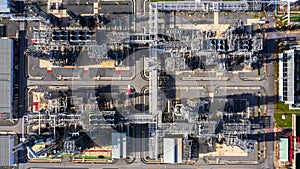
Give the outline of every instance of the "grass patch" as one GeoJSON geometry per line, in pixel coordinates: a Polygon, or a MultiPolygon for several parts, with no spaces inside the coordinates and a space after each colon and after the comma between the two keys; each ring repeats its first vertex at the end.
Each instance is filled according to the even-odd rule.
{"type": "Polygon", "coordinates": [[[72,154],[62,153],[58,156],[63,157],[71,157],[75,155],[76,154],[72,154]]]}
{"type": "Polygon", "coordinates": [[[264,12],[254,12],[253,18],[256,19],[262,18],[267,16],[265,14],[264,12]]]}
{"type": "Polygon", "coordinates": [[[274,115],[274,118],[276,123],[276,127],[281,128],[291,128],[292,126],[292,114],[279,112],[276,111],[274,115]],[[282,116],[283,115],[285,115],[285,119],[283,121],[282,116]]]}
{"type": "Polygon", "coordinates": [[[289,106],[286,104],[283,103],[285,102],[278,102],[277,107],[278,110],[279,108],[282,112],[287,113],[300,113],[300,110],[289,110],[289,106]]]}
{"type": "Polygon", "coordinates": [[[43,142],[39,142],[34,145],[44,145],[44,143],[43,142]]]}
{"type": "Polygon", "coordinates": [[[289,110],[289,105],[285,104],[282,102],[278,102],[277,104],[277,108],[275,112],[274,117],[276,123],[276,127],[283,128],[291,128],[292,126],[292,114],[300,114],[300,111],[298,110],[289,110]],[[282,116],[285,115],[285,119],[282,119],[282,116]]]}

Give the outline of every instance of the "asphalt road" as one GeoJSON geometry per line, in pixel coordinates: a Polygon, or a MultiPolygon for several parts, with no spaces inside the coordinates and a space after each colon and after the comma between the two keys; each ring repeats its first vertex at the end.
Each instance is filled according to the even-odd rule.
{"type": "MultiPolygon", "coordinates": [[[[148,168],[157,169],[165,168],[186,169],[222,169],[226,168],[235,169],[245,169],[245,165],[231,165],[233,166],[227,165],[226,166],[220,165],[205,165],[196,163],[195,165],[170,165],[172,164],[156,165],[146,164],[139,162],[140,163],[126,164],[122,161],[120,161],[115,164],[78,164],[74,165],[73,163],[50,163],[52,164],[46,163],[30,163],[20,164],[19,167],[21,169],[26,169],[30,167],[41,167],[39,168],[46,167],[53,167],[78,168],[100,169],[103,168],[114,168],[125,169],[129,168],[138,169],[150,169],[148,168]]],[[[247,169],[262,169],[263,167],[264,166],[258,165],[247,165],[247,169]]]]}
{"type": "MultiPolygon", "coordinates": [[[[121,80],[105,81],[80,81],[82,80],[74,81],[28,81],[28,85],[31,86],[37,85],[41,86],[45,85],[54,86],[58,85],[59,86],[65,85],[68,86],[96,86],[115,85],[117,86],[122,85],[127,85],[131,84],[131,81],[122,80],[120,79],[121,80]]],[[[248,87],[255,86],[262,86],[263,88],[267,84],[263,81],[257,81],[253,82],[253,81],[232,80],[224,82],[225,81],[193,81],[187,80],[189,81],[183,81],[181,80],[176,83],[176,86],[250,86],[248,87]]],[[[171,84],[167,84],[164,86],[172,86],[171,84]]],[[[133,86],[136,84],[132,84],[133,86]]]]}
{"type": "Polygon", "coordinates": [[[0,132],[13,132],[19,134],[23,133],[22,132],[22,118],[20,118],[17,123],[18,124],[16,124],[12,126],[1,126],[0,128],[0,132]]]}

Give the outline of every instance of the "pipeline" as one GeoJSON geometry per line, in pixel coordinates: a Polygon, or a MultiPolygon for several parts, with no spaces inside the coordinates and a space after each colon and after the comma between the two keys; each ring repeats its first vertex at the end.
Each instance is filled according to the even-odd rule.
{"type": "Polygon", "coordinates": [[[12,148],[12,152],[15,153],[18,151],[24,150],[25,148],[24,144],[22,143],[21,143],[17,145],[12,148]]]}
{"type": "Polygon", "coordinates": [[[1,130],[0,135],[15,135],[16,133],[15,132],[7,131],[2,131],[1,130]]]}
{"type": "MultiPolygon", "coordinates": [[[[275,15],[276,19],[278,17],[284,17],[284,15],[283,14],[279,14],[278,10],[277,9],[277,2],[276,4],[277,0],[274,0],[274,7],[275,15]]],[[[300,16],[290,16],[290,18],[300,18],[300,16]]],[[[294,12],[289,12],[292,13],[294,12]]]]}

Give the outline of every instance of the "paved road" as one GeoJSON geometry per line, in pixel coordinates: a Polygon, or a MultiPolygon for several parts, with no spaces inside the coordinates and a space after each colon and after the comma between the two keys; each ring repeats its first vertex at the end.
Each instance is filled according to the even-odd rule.
{"type": "MultiPolygon", "coordinates": [[[[187,80],[182,80],[178,78],[177,77],[176,85],[179,86],[265,86],[267,85],[265,81],[254,81],[256,82],[250,81],[245,81],[241,80],[237,77],[234,78],[228,81],[217,80],[213,81],[207,81],[187,80]]],[[[123,81],[121,77],[120,80],[106,81],[85,81],[81,80],[75,81],[48,81],[44,80],[42,81],[34,80],[30,80],[26,83],[30,86],[39,85],[46,85],[53,86],[57,85],[76,86],[95,86],[104,85],[102,86],[108,85],[125,86],[130,84],[135,81],[124,80],[123,81]]],[[[175,84],[172,82],[166,82],[165,85],[168,86],[172,86],[175,84]]]]}
{"type": "Polygon", "coordinates": [[[21,71],[24,70],[25,70],[26,60],[25,56],[24,55],[25,48],[26,44],[26,32],[25,30],[21,30],[19,33],[20,38],[19,59],[20,57],[19,64],[19,90],[18,113],[19,111],[18,117],[22,117],[25,111],[25,93],[27,86],[27,82],[26,75],[25,71],[21,71]]]}
{"type": "Polygon", "coordinates": [[[22,132],[22,118],[19,119],[17,124],[12,126],[1,126],[0,128],[0,132],[13,132],[19,134],[23,133],[22,132]]]}
{"type": "MultiPolygon", "coordinates": [[[[188,169],[222,169],[226,168],[235,169],[245,169],[245,165],[231,165],[233,166],[228,165],[224,166],[225,165],[205,165],[196,163],[195,165],[170,165],[166,164],[162,165],[155,165],[140,163],[134,163],[129,165],[122,162],[118,162],[115,164],[78,164],[74,165],[73,163],[56,163],[58,164],[52,163],[40,163],[20,164],[19,167],[21,169],[26,169],[29,167],[41,167],[39,168],[48,167],[46,168],[51,167],[80,168],[98,169],[105,168],[114,168],[125,169],[129,168],[138,169],[147,169],[151,168],[155,169],[164,168],[188,169]]],[[[247,165],[247,169],[254,169],[263,168],[261,165],[247,165]]]]}
{"type": "MultiPolygon", "coordinates": [[[[267,61],[266,59],[266,86],[268,86],[266,89],[267,95],[267,99],[272,99],[273,97],[273,100],[267,100],[268,104],[267,105],[267,116],[270,116],[270,124],[271,122],[270,128],[276,127],[274,125],[274,121],[275,101],[277,96],[275,94],[275,85],[274,87],[275,78],[274,61],[276,60],[275,55],[277,51],[275,45],[276,47],[277,42],[279,42],[281,38],[291,37],[295,37],[298,40],[300,40],[300,34],[294,33],[289,33],[279,32],[274,29],[275,20],[274,20],[272,12],[268,12],[266,20],[270,21],[269,22],[269,24],[265,26],[271,28],[266,33],[266,38],[268,43],[265,46],[265,53],[270,54],[268,55],[269,57],[267,61]]],[[[275,164],[274,157],[275,153],[274,152],[274,143],[273,141],[270,141],[266,142],[266,151],[267,149],[265,163],[262,164],[263,167],[268,168],[274,168],[274,162],[275,164]]]]}

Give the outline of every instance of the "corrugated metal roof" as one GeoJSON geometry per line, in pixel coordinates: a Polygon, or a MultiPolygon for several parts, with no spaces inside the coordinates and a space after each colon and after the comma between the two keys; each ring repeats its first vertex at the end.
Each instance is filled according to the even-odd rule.
{"type": "Polygon", "coordinates": [[[173,164],[178,163],[182,163],[182,138],[163,138],[163,149],[164,159],[164,163],[169,163],[173,164]]]}
{"type": "Polygon", "coordinates": [[[126,156],[126,148],[127,150],[126,143],[126,133],[112,133],[112,158],[125,158],[126,156]]]}
{"type": "Polygon", "coordinates": [[[182,138],[163,138],[163,149],[164,159],[164,163],[169,163],[173,164],[178,163],[182,163],[182,138]]]}
{"type": "Polygon", "coordinates": [[[280,138],[279,145],[279,161],[285,162],[288,161],[288,138],[280,138]]]}
{"type": "Polygon", "coordinates": [[[175,139],[173,138],[164,138],[163,141],[163,149],[164,159],[164,163],[169,163],[174,164],[175,162],[175,139]]]}
{"type": "Polygon", "coordinates": [[[7,4],[9,4],[9,0],[0,0],[0,13],[9,13],[10,11],[9,5],[7,4]]]}
{"type": "Polygon", "coordinates": [[[14,139],[13,135],[0,135],[0,167],[7,166],[12,166],[14,163],[14,155],[11,150],[14,145],[14,139]]]}
{"type": "Polygon", "coordinates": [[[12,59],[13,51],[12,53],[13,45],[13,40],[9,39],[0,39],[0,113],[12,113],[12,89],[12,85],[11,85],[13,80],[12,77],[13,77],[12,70],[12,59]]]}

